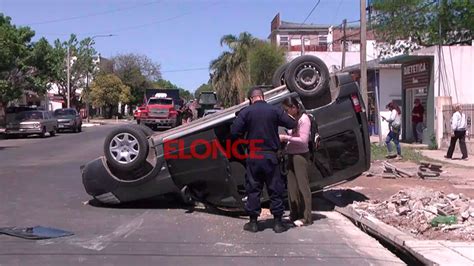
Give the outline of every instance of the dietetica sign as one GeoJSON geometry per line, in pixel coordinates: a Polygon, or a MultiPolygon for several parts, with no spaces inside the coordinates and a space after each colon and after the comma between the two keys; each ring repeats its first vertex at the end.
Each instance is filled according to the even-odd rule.
{"type": "Polygon", "coordinates": [[[416,64],[407,66],[404,67],[404,75],[416,74],[417,73],[426,72],[427,70],[427,63],[425,62],[424,62],[416,64]]]}

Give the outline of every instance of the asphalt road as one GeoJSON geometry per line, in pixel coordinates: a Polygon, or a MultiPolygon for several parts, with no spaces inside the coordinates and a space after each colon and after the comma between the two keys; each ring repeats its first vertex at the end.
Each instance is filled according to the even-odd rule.
{"type": "Polygon", "coordinates": [[[198,208],[191,212],[184,206],[169,200],[154,201],[146,204],[116,208],[96,207],[84,203],[90,199],[83,189],[79,168],[84,163],[102,154],[102,146],[105,135],[114,127],[106,125],[84,129],[83,133],[63,133],[58,136],[44,139],[33,137],[26,139],[0,140],[0,227],[14,226],[23,227],[39,225],[58,228],[75,232],[74,236],[41,241],[26,240],[0,234],[0,265],[179,265],[273,265],[277,264],[294,265],[380,265],[403,264],[400,260],[373,239],[362,232],[346,219],[335,212],[315,212],[316,222],[311,226],[290,230],[282,234],[273,234],[270,222],[265,222],[268,228],[256,234],[242,231],[243,219],[215,214],[198,208]]]}

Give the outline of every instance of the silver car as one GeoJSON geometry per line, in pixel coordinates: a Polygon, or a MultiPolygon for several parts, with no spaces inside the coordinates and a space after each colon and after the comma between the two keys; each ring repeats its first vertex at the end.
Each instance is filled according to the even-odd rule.
{"type": "Polygon", "coordinates": [[[51,137],[55,135],[57,130],[58,124],[57,120],[53,117],[52,113],[48,111],[34,110],[36,111],[26,111],[18,113],[13,121],[7,124],[6,128],[5,133],[7,137],[17,136],[21,137],[25,137],[29,135],[39,134],[41,137],[45,137],[48,132],[51,137]]]}

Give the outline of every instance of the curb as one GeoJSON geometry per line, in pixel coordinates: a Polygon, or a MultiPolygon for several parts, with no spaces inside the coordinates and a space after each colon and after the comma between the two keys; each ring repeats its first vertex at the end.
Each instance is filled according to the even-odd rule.
{"type": "Polygon", "coordinates": [[[345,216],[352,220],[355,224],[360,226],[364,230],[369,232],[385,241],[403,252],[412,256],[425,265],[442,265],[446,263],[446,259],[453,262],[456,261],[456,265],[472,265],[472,261],[451,249],[440,243],[442,241],[432,240],[417,240],[412,236],[401,231],[396,228],[381,221],[375,217],[364,212],[358,212],[352,206],[342,207],[344,208],[335,206],[335,210],[345,216]],[[437,257],[439,259],[434,259],[433,257],[437,257]],[[436,252],[432,252],[434,248],[436,252]]]}

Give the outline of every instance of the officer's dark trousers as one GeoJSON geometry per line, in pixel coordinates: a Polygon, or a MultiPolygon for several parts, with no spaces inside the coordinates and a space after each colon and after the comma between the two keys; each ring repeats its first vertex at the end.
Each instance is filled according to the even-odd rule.
{"type": "Polygon", "coordinates": [[[273,153],[261,153],[262,159],[255,159],[251,158],[247,159],[246,178],[246,182],[247,202],[245,208],[247,212],[250,216],[259,216],[261,210],[260,203],[260,199],[263,187],[265,183],[271,200],[270,210],[275,217],[282,216],[284,212],[283,195],[285,188],[284,182],[281,176],[277,155],[273,153]]]}

